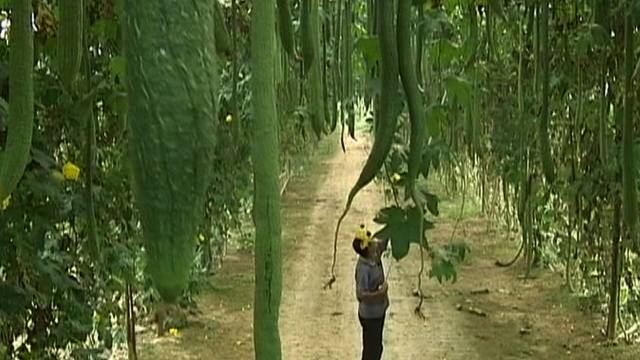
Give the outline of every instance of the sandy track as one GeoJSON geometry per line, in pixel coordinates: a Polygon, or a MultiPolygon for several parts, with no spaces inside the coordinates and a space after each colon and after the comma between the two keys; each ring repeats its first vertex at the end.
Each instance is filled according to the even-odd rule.
{"type": "MultiPolygon", "coordinates": [[[[323,164],[325,171],[316,192],[304,192],[294,189],[290,192],[299,198],[290,199],[289,206],[295,207],[299,212],[291,213],[285,209],[285,237],[294,242],[294,247],[285,263],[283,300],[280,319],[284,359],[298,360],[335,359],[360,359],[360,329],[357,317],[357,305],[354,294],[354,269],[357,258],[351,247],[352,234],[362,221],[373,227],[371,220],[384,203],[381,187],[373,184],[361,191],[342,227],[338,246],[337,283],[328,292],[322,289],[323,282],[328,279],[331,262],[333,231],[347,194],[359,174],[367,155],[367,143],[348,141],[346,153],[338,152],[323,164]]],[[[449,353],[450,343],[463,335],[454,331],[456,324],[447,318],[451,311],[449,306],[425,303],[428,321],[420,321],[413,313],[417,299],[411,295],[420,252],[413,247],[410,256],[402,263],[396,263],[390,277],[390,306],[385,334],[385,359],[441,359],[449,353]]],[[[385,268],[389,266],[391,260],[386,260],[385,268]]],[[[464,359],[474,359],[465,353],[464,359]]]]}

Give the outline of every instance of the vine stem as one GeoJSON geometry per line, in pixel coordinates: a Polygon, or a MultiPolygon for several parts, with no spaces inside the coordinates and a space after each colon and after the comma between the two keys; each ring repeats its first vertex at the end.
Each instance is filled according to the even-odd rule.
{"type": "Polygon", "coordinates": [[[331,276],[329,280],[323,285],[323,289],[331,289],[333,284],[336,280],[335,268],[337,261],[337,247],[339,232],[341,226],[344,219],[350,210],[353,199],[350,195],[345,208],[345,209],[341,215],[337,223],[334,236],[333,252],[333,256],[331,270],[331,276]]]}

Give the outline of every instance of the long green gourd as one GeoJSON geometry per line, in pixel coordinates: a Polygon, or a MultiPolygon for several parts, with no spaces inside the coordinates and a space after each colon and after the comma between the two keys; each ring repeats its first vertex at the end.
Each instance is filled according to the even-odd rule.
{"type": "Polygon", "coordinates": [[[420,245],[421,259],[421,264],[418,276],[418,290],[420,294],[420,300],[415,310],[417,314],[421,315],[421,307],[423,303],[422,288],[422,274],[424,270],[424,250],[423,246],[424,234],[424,205],[419,195],[416,185],[421,168],[423,151],[426,137],[425,126],[426,119],[424,102],[419,90],[417,70],[413,61],[414,57],[411,50],[411,0],[398,0],[397,29],[397,40],[400,78],[401,78],[409,109],[411,128],[407,183],[406,191],[413,201],[418,211],[419,223],[417,237],[420,245]]]}
{"type": "MultiPolygon", "coordinates": [[[[323,102],[323,106],[326,124],[324,129],[331,128],[333,121],[331,117],[332,115],[329,108],[330,99],[329,98],[329,72],[328,63],[329,65],[328,49],[331,33],[330,31],[331,25],[329,17],[326,17],[322,23],[322,80],[323,102]]],[[[329,13],[328,0],[322,0],[322,8],[325,13],[329,13]]]]}
{"type": "MultiPolygon", "coordinates": [[[[417,25],[416,42],[416,63],[415,61],[417,81],[420,87],[424,86],[423,64],[424,50],[424,45],[426,38],[426,26],[424,22],[417,25]]],[[[424,4],[420,4],[418,7],[418,17],[420,20],[424,19],[424,4]]]]}
{"type": "MultiPolygon", "coordinates": [[[[477,84],[477,72],[475,65],[477,59],[478,39],[478,23],[476,5],[470,2],[467,6],[467,12],[469,19],[469,45],[470,53],[465,62],[465,69],[474,74],[473,87],[471,92],[469,101],[466,106],[465,113],[465,131],[466,135],[468,156],[473,160],[479,148],[480,127],[481,123],[480,118],[474,118],[475,111],[474,111],[476,99],[474,95],[477,84]]],[[[486,12],[493,11],[487,8],[486,12]]]]}
{"type": "Polygon", "coordinates": [[[336,116],[335,115],[336,128],[339,123],[341,128],[341,133],[340,137],[341,141],[341,145],[344,153],[346,150],[344,141],[345,123],[344,125],[343,109],[342,105],[337,103],[339,98],[341,103],[344,98],[343,94],[342,79],[342,43],[343,23],[342,19],[343,15],[343,4],[344,0],[337,0],[335,4],[336,11],[335,20],[335,31],[333,52],[334,60],[334,88],[335,110],[336,116]]]}
{"type": "Polygon", "coordinates": [[[549,24],[549,5],[548,0],[543,0],[541,3],[541,38],[542,43],[541,47],[542,85],[542,112],[539,124],[539,148],[543,171],[546,179],[549,183],[553,183],[555,179],[555,172],[553,160],[551,152],[548,127],[549,125],[550,106],[549,102],[550,98],[550,70],[549,63],[550,59],[549,52],[549,36],[548,32],[549,24]]]}
{"type": "MultiPolygon", "coordinates": [[[[339,55],[338,51],[340,38],[339,29],[340,16],[338,14],[331,22],[332,26],[331,27],[333,33],[332,39],[333,39],[331,44],[334,52],[332,57],[330,69],[331,71],[331,82],[332,94],[330,102],[331,109],[329,129],[331,133],[336,130],[338,122],[338,98],[339,94],[338,91],[339,71],[338,73],[339,65],[339,55]]],[[[335,8],[336,13],[340,14],[339,5],[336,1],[335,8]]]]}
{"type": "MultiPolygon", "coordinates": [[[[467,13],[469,20],[469,54],[465,62],[465,69],[475,64],[477,57],[479,44],[478,33],[479,29],[478,24],[478,16],[476,6],[472,1],[467,4],[467,13]]],[[[488,8],[487,11],[491,11],[488,8]]]]}
{"type": "Polygon", "coordinates": [[[634,19],[631,10],[631,1],[629,1],[629,6],[625,9],[627,13],[625,17],[624,32],[625,55],[624,64],[625,75],[624,82],[624,88],[625,92],[624,99],[623,145],[623,157],[622,161],[623,167],[623,211],[625,223],[628,232],[635,241],[636,250],[640,250],[640,245],[637,240],[638,236],[636,233],[638,213],[636,183],[636,169],[634,155],[634,146],[635,138],[633,112],[634,110],[634,92],[632,74],[633,76],[634,58],[634,43],[633,39],[634,19]]]}
{"type": "Polygon", "coordinates": [[[357,181],[349,192],[345,208],[338,221],[335,231],[333,257],[331,272],[331,278],[324,288],[330,287],[336,280],[335,271],[338,237],[341,224],[348,213],[355,198],[359,191],[371,182],[383,165],[392,145],[397,123],[397,116],[394,108],[398,93],[399,81],[398,59],[394,23],[394,5],[392,0],[378,0],[379,12],[378,10],[379,35],[378,39],[381,51],[380,69],[381,81],[380,110],[378,116],[378,126],[376,127],[374,141],[371,150],[357,181]]]}
{"type": "Polygon", "coordinates": [[[215,145],[214,122],[216,117],[217,77],[214,20],[214,9],[209,1],[191,1],[171,0],[151,1],[125,0],[124,43],[127,77],[130,158],[134,194],[141,218],[147,262],[147,270],[155,287],[166,302],[176,302],[186,287],[193,259],[197,230],[203,216],[205,196],[211,179],[215,145]]]}
{"type": "Polygon", "coordinates": [[[599,156],[601,164],[605,165],[608,161],[608,145],[607,138],[608,134],[607,127],[607,122],[609,111],[609,104],[606,92],[606,77],[608,65],[607,64],[606,59],[603,59],[601,64],[600,85],[600,106],[598,120],[598,134],[599,156]]]}
{"type": "Polygon", "coordinates": [[[355,139],[355,126],[353,88],[353,66],[352,62],[353,48],[353,19],[354,17],[353,0],[346,0],[345,4],[344,25],[344,36],[343,40],[344,48],[344,70],[343,74],[344,78],[344,100],[346,100],[345,109],[348,131],[351,138],[355,139]]]}
{"type": "Polygon", "coordinates": [[[277,0],[278,20],[278,27],[281,41],[283,48],[287,54],[292,58],[296,57],[295,50],[294,39],[292,27],[292,18],[288,0],[277,0]]]}
{"type": "Polygon", "coordinates": [[[322,57],[320,53],[320,37],[319,14],[319,7],[318,0],[309,0],[309,25],[311,37],[311,45],[314,55],[310,64],[309,75],[307,79],[307,84],[309,92],[310,110],[311,124],[314,132],[319,140],[326,131],[326,119],[323,90],[322,57]]]}
{"type": "Polygon", "coordinates": [[[399,73],[407,100],[409,109],[411,128],[407,183],[407,189],[411,195],[415,188],[415,182],[418,176],[422,160],[422,155],[425,139],[425,105],[419,91],[416,68],[412,62],[414,58],[411,49],[411,0],[398,0],[397,29],[397,42],[399,65],[399,73]]]}
{"type": "Polygon", "coordinates": [[[215,32],[215,41],[217,53],[222,57],[227,57],[231,56],[232,52],[232,42],[227,28],[225,24],[225,20],[223,11],[218,0],[214,0],[215,20],[214,26],[215,32]]]}
{"type": "Polygon", "coordinates": [[[59,0],[59,28],[57,38],[57,57],[58,71],[63,85],[67,91],[72,91],[75,82],[79,73],[81,64],[83,43],[84,7],[84,0],[59,0]]]}
{"type": "Polygon", "coordinates": [[[253,129],[252,153],[255,187],[254,196],[253,217],[255,225],[255,267],[254,346],[256,360],[280,360],[282,356],[278,325],[282,283],[281,256],[281,230],[280,203],[278,123],[274,76],[274,60],[276,56],[274,29],[275,21],[274,0],[262,0],[254,2],[253,6],[251,36],[253,109],[254,119],[252,123],[253,129]]]}
{"type": "Polygon", "coordinates": [[[317,14],[317,0],[301,0],[301,7],[300,24],[302,39],[302,49],[304,74],[305,76],[310,72],[314,59],[316,56],[316,49],[314,45],[314,31],[318,30],[312,25],[312,12],[315,8],[317,14]]]}
{"type": "Polygon", "coordinates": [[[11,22],[9,42],[10,49],[9,58],[10,75],[9,82],[9,111],[8,130],[5,149],[0,160],[0,205],[14,191],[23,175],[30,158],[30,153],[33,131],[34,108],[33,67],[34,50],[33,45],[33,30],[31,22],[32,8],[31,0],[11,0],[11,22]]]}

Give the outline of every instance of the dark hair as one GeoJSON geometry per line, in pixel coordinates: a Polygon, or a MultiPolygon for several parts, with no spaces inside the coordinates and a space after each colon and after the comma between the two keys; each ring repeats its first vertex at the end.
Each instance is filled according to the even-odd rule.
{"type": "Polygon", "coordinates": [[[366,257],[367,257],[368,253],[367,252],[368,248],[362,248],[363,241],[361,239],[355,238],[353,239],[352,245],[355,252],[361,256],[366,257]]]}

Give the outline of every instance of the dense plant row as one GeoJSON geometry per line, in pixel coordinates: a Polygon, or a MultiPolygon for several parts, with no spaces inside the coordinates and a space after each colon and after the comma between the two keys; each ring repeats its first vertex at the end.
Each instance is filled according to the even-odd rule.
{"type": "Polygon", "coordinates": [[[390,241],[394,258],[401,260],[416,243],[424,258],[417,284],[423,280],[425,254],[431,258],[430,275],[440,281],[456,279],[456,266],[468,251],[462,241],[435,247],[426,240],[438,214],[438,198],[428,186],[428,177],[439,174],[450,192],[475,191],[485,213],[522,237],[521,249],[513,260],[496,263],[505,267],[524,257],[527,276],[533,267],[563,267],[568,288],[608,315],[606,333],[611,340],[629,320],[637,323],[640,310],[640,240],[637,235],[637,120],[640,0],[511,0],[363,0],[267,0],[252,5],[245,1],[146,2],[119,0],[13,0],[0,2],[0,149],[0,294],[11,301],[0,303],[0,353],[23,358],[55,358],[63,349],[85,358],[132,337],[133,308],[140,312],[160,300],[188,303],[200,277],[221,263],[228,240],[245,231],[251,208],[256,229],[256,357],[280,358],[277,318],[281,288],[279,202],[275,172],[288,167],[318,139],[340,127],[341,136],[357,137],[355,103],[367,104],[374,145],[338,223],[333,246],[340,240],[340,225],[360,190],[377,178],[390,187],[391,202],[374,220],[383,226],[376,236],[390,241]]]}
{"type": "MultiPolygon", "coordinates": [[[[0,2],[2,25],[0,48],[1,87],[0,142],[3,169],[0,218],[0,293],[5,301],[0,302],[0,357],[13,356],[23,359],[57,358],[63,352],[70,352],[77,358],[89,358],[126,341],[127,296],[132,299],[140,320],[160,298],[147,274],[139,211],[134,205],[129,154],[131,121],[125,84],[128,76],[122,38],[123,1],[55,1],[15,1],[0,2]],[[21,92],[32,92],[35,105],[12,105],[30,99],[21,92]],[[20,86],[31,76],[34,90],[20,90],[20,86]],[[34,117],[33,132],[26,119],[31,113],[34,117]],[[18,32],[21,25],[26,37],[21,41],[18,32]],[[20,13],[17,6],[29,6],[20,13]],[[32,42],[33,53],[26,51],[32,42]],[[8,154],[24,153],[19,158],[8,154]],[[15,192],[8,186],[15,182],[15,192]],[[18,96],[11,97],[9,88],[18,96]]],[[[228,246],[251,247],[251,230],[248,226],[252,192],[250,153],[252,116],[250,110],[249,24],[248,3],[239,3],[219,5],[216,13],[222,23],[220,31],[227,34],[226,44],[217,42],[219,87],[215,95],[218,107],[207,123],[216,138],[209,161],[215,170],[206,186],[206,196],[202,199],[204,220],[199,225],[195,253],[187,268],[189,283],[180,303],[187,307],[202,278],[221,265],[228,246]]],[[[299,78],[294,74],[277,79],[282,91],[280,120],[282,168],[290,170],[311,147],[304,139],[309,128],[295,117],[299,78]]]]}
{"type": "Polygon", "coordinates": [[[523,244],[513,260],[499,265],[511,265],[521,254],[526,262],[528,275],[532,267],[550,266],[563,271],[568,288],[588,304],[589,309],[607,315],[606,332],[608,339],[616,339],[616,330],[628,328],[638,321],[640,299],[637,224],[637,169],[638,99],[639,40],[638,29],[639,2],[634,1],[547,1],[469,2],[464,7],[454,1],[444,2],[440,9],[428,11],[426,23],[432,29],[424,67],[427,75],[426,93],[433,99],[430,116],[438,125],[450,159],[441,169],[451,190],[459,192],[468,181],[474,184],[484,212],[520,234],[523,244]],[[438,31],[432,24],[440,24],[445,31],[438,31]]]}

